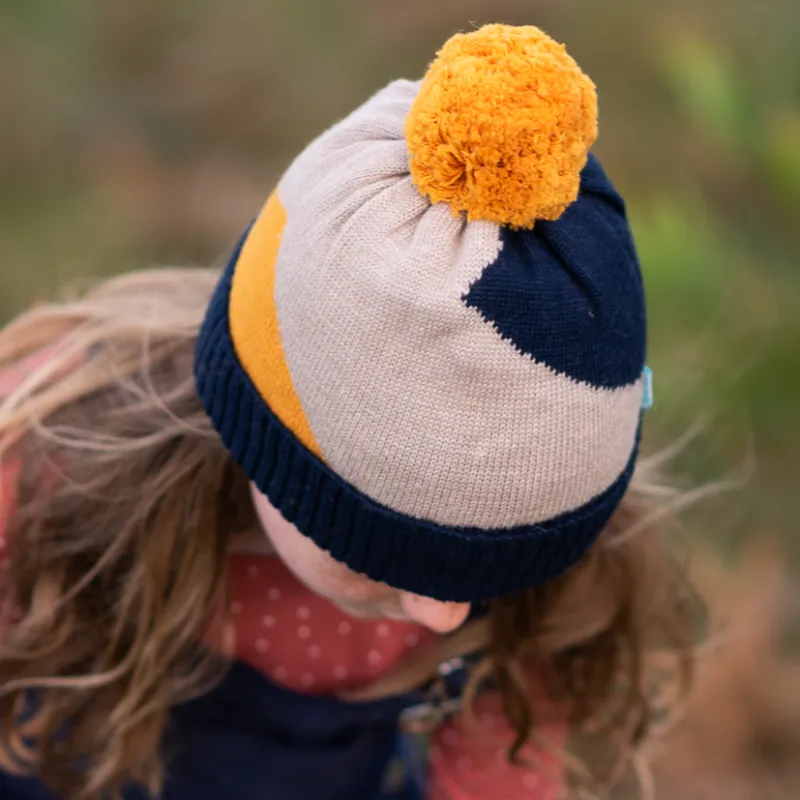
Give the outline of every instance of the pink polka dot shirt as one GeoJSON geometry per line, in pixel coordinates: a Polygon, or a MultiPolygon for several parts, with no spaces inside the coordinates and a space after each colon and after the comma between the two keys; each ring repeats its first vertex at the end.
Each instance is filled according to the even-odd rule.
{"type": "Polygon", "coordinates": [[[331,694],[367,685],[395,666],[409,652],[434,640],[434,634],[411,623],[388,620],[365,620],[351,618],[327,601],[313,594],[301,584],[277,557],[235,555],[231,557],[229,591],[229,619],[233,623],[234,649],[239,658],[263,672],[283,687],[308,694],[331,694]]]}

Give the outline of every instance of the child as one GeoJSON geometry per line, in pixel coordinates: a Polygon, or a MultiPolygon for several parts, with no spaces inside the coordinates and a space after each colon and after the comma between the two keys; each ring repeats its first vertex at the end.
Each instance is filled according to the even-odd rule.
{"type": "Polygon", "coordinates": [[[565,754],[577,734],[593,734],[623,756],[642,739],[654,715],[647,654],[670,649],[688,671],[689,622],[678,577],[656,537],[629,535],[646,527],[645,506],[631,492],[645,393],[645,312],[642,281],[623,203],[590,151],[596,135],[596,88],[561,47],[536,28],[493,25],[449,40],[421,83],[394,82],[316,140],[293,162],[220,276],[208,270],[159,270],[113,279],[76,303],[31,309],[0,334],[4,544],[0,655],[0,797],[15,800],[153,796],[173,800],[376,800],[380,798],[555,800],[573,783],[601,788],[616,759],[582,760],[565,754]]]}

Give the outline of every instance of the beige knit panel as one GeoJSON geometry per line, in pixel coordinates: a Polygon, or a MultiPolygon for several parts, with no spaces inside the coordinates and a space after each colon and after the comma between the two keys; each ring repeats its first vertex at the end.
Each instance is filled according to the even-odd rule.
{"type": "Polygon", "coordinates": [[[283,346],[294,384],[327,464],[363,493],[399,512],[445,524],[493,528],[542,521],[579,506],[607,488],[622,472],[633,449],[642,393],[641,384],[610,392],[580,385],[521,354],[460,298],[498,254],[500,246],[499,229],[492,223],[467,223],[442,205],[430,206],[411,184],[402,124],[418,85],[400,81],[389,86],[360,109],[316,140],[293,164],[278,187],[288,218],[277,266],[276,297],[283,346]]]}

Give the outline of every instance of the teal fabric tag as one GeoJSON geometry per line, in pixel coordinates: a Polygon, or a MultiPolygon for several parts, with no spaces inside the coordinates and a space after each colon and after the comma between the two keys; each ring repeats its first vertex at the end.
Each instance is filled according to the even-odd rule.
{"type": "Polygon", "coordinates": [[[651,409],[654,403],[653,380],[653,372],[649,367],[645,366],[643,373],[643,385],[642,410],[647,411],[651,409]]]}

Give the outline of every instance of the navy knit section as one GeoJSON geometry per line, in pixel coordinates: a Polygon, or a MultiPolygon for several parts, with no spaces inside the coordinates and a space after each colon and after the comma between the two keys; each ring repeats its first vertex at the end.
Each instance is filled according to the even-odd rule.
{"type": "Polygon", "coordinates": [[[638,440],[625,470],[607,490],[581,507],[542,523],[495,530],[446,526],[404,515],[372,500],[343,479],[300,443],[267,406],[238,360],[230,334],[228,312],[232,276],[246,233],[235,251],[214,294],[198,338],[195,366],[197,389],[204,406],[229,451],[246,474],[286,518],[320,546],[354,570],[401,589],[448,601],[479,601],[510,594],[544,582],[562,573],[588,550],[620,502],[633,472],[638,440]]]}
{"type": "Polygon", "coordinates": [[[623,203],[593,155],[582,173],[581,194],[558,221],[537,223],[533,230],[501,229],[502,247],[497,259],[487,267],[464,296],[464,302],[477,310],[500,334],[521,352],[561,374],[594,387],[615,388],[630,385],[640,378],[645,362],[646,334],[645,304],[642,278],[623,203]]]}

